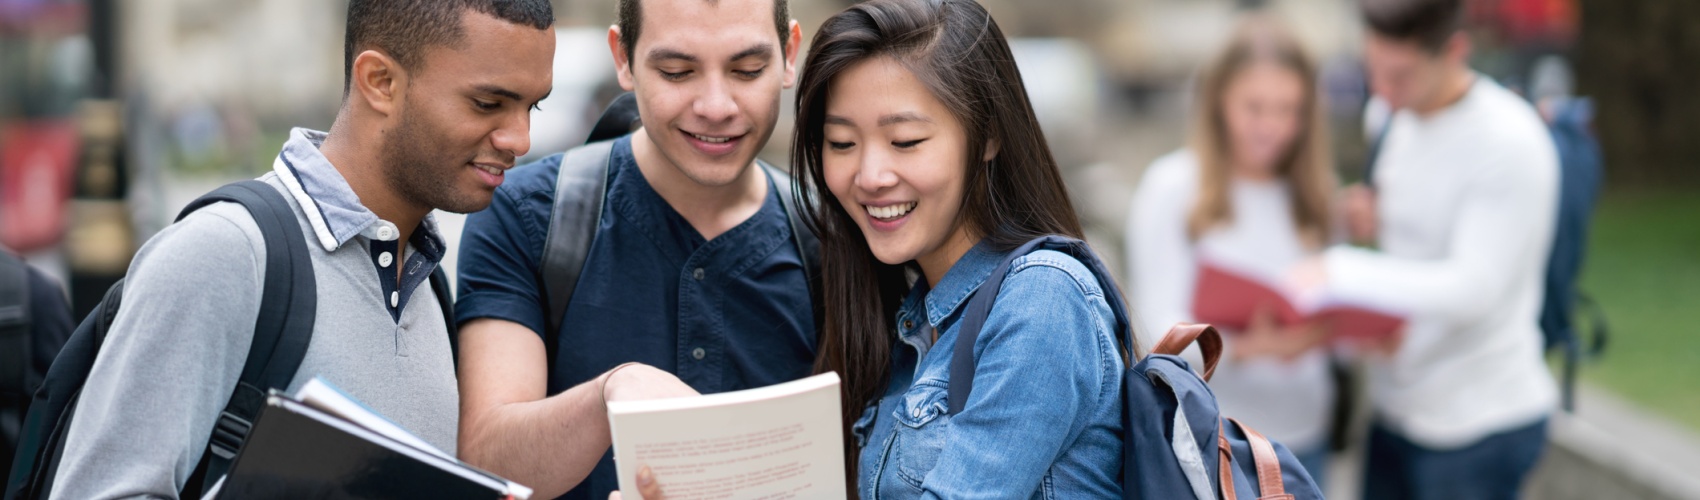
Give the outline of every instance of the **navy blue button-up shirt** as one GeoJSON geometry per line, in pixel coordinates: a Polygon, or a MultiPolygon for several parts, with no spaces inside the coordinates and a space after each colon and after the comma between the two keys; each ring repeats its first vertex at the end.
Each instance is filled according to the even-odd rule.
{"type": "MultiPolygon", "coordinates": [[[[636,360],[671,372],[700,393],[715,393],[776,384],[809,375],[814,358],[816,337],[805,273],[783,208],[770,179],[768,199],[754,216],[712,240],[706,240],[651,187],[639,171],[627,136],[616,141],[610,157],[612,174],[597,234],[559,332],[560,347],[547,383],[551,395],[584,382],[621,363],[636,360]]],[[[490,317],[515,322],[542,333],[547,307],[537,276],[551,213],[558,170],[550,163],[524,165],[510,170],[488,209],[469,216],[461,242],[457,322],[490,317]]],[[[562,498],[604,499],[618,486],[610,457],[605,457],[588,479],[562,498]]]]}

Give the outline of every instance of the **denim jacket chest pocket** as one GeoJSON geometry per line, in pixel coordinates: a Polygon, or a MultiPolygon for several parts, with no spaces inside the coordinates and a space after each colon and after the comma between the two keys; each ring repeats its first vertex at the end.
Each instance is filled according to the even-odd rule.
{"type": "Polygon", "coordinates": [[[926,476],[935,466],[945,444],[950,422],[947,403],[948,388],[946,382],[935,379],[928,379],[917,382],[897,401],[891,416],[896,423],[890,459],[895,463],[898,477],[911,486],[919,488],[926,476]]]}

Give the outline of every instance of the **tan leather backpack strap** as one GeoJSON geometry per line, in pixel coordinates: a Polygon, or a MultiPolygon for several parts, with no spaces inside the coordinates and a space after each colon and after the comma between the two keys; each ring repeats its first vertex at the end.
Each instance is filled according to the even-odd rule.
{"type": "Polygon", "coordinates": [[[1293,496],[1285,493],[1282,473],[1278,456],[1270,440],[1252,428],[1233,418],[1228,418],[1245,434],[1251,449],[1257,472],[1259,486],[1260,500],[1291,500],[1293,496]]]}
{"type": "Polygon", "coordinates": [[[1197,341],[1203,356],[1202,377],[1207,383],[1211,378],[1222,353],[1223,345],[1220,333],[1209,324],[1198,324],[1178,323],[1170,329],[1151,351],[1155,354],[1180,355],[1185,348],[1197,341]]]}
{"type": "Polygon", "coordinates": [[[1223,500],[1236,500],[1237,496],[1234,488],[1231,449],[1220,420],[1218,429],[1219,483],[1223,500]]]}

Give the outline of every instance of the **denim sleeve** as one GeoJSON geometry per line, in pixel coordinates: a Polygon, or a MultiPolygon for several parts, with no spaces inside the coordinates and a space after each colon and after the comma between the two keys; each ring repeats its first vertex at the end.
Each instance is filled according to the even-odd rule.
{"type": "Polygon", "coordinates": [[[1082,431],[1087,421],[1101,413],[1103,400],[1116,394],[1114,346],[1107,332],[1109,308],[1093,276],[1081,264],[1054,252],[1039,252],[1017,262],[1003,286],[974,348],[976,370],[972,391],[960,413],[952,417],[936,467],[927,474],[922,486],[925,498],[1005,498],[1030,495],[1039,489],[1049,468],[1082,431]]]}
{"type": "Polygon", "coordinates": [[[487,209],[469,215],[461,238],[457,279],[459,288],[455,311],[457,325],[478,318],[492,318],[510,321],[526,326],[534,332],[543,332],[546,323],[538,269],[552,204],[552,190],[518,189],[516,179],[509,179],[511,184],[505,184],[496,191],[491,204],[487,209]]]}

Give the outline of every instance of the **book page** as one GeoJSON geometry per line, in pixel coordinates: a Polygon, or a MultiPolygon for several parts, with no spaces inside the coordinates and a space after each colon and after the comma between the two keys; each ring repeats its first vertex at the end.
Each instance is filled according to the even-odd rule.
{"type": "Polygon", "coordinates": [[[732,498],[768,499],[821,498],[845,498],[845,485],[838,377],[832,372],[784,384],[738,392],[668,400],[608,403],[619,482],[625,498],[640,498],[634,481],[639,466],[649,465],[668,500],[732,498]]]}
{"type": "Polygon", "coordinates": [[[314,408],[344,419],[402,443],[449,460],[455,460],[453,457],[429,444],[361,403],[321,378],[316,377],[306,383],[293,395],[293,399],[314,408]]]}

